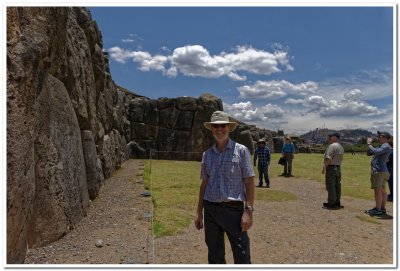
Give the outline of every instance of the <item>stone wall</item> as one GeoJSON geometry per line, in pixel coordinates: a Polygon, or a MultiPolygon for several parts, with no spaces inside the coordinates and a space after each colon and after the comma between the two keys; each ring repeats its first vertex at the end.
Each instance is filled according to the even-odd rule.
{"type": "Polygon", "coordinates": [[[119,105],[117,89],[109,73],[107,55],[103,54],[101,34],[88,11],[84,8],[22,7],[7,7],[7,263],[23,263],[27,247],[36,247],[51,243],[69,232],[86,213],[89,206],[89,198],[95,198],[104,181],[128,156],[126,138],[120,135],[124,132],[115,120],[119,105]]]}
{"type": "MultiPolygon", "coordinates": [[[[87,9],[74,7],[7,7],[7,263],[23,263],[27,248],[46,245],[57,240],[68,233],[86,213],[91,199],[95,199],[106,180],[127,158],[148,158],[152,150],[152,158],[182,160],[201,160],[202,152],[214,142],[210,132],[202,124],[209,120],[214,111],[223,109],[221,100],[209,93],[197,98],[187,97],[150,99],[130,92],[114,83],[110,74],[108,56],[103,50],[101,33],[87,9]]],[[[253,152],[254,142],[264,137],[272,148],[272,134],[241,122],[231,138],[246,145],[253,152]]]]}

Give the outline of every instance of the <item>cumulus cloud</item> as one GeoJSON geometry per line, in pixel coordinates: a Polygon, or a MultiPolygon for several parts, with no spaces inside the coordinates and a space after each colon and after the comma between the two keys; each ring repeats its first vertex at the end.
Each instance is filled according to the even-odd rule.
{"type": "Polygon", "coordinates": [[[280,118],[284,115],[285,111],[277,105],[269,104],[259,107],[254,107],[250,101],[246,101],[248,102],[243,102],[231,104],[223,103],[224,110],[230,115],[239,120],[246,122],[250,122],[254,123],[255,122],[266,121],[272,119],[280,118]]]}
{"type": "Polygon", "coordinates": [[[167,72],[165,66],[168,61],[167,57],[160,55],[155,55],[153,56],[147,52],[137,51],[130,51],[122,49],[118,47],[113,47],[109,49],[110,56],[116,61],[120,63],[125,63],[129,59],[139,64],[139,69],[142,71],[149,71],[153,70],[158,71],[165,73],[167,72]]]}
{"type": "Polygon", "coordinates": [[[222,52],[217,55],[212,55],[207,49],[200,45],[187,45],[173,50],[172,54],[165,56],[158,55],[152,56],[150,53],[142,51],[131,51],[116,47],[109,48],[110,57],[114,60],[120,63],[125,63],[129,59],[139,64],[139,70],[146,71],[154,70],[161,71],[168,76],[177,76],[178,72],[186,76],[210,78],[218,78],[224,76],[236,81],[243,81],[248,78],[239,72],[244,72],[262,75],[268,75],[279,72],[283,70],[292,71],[294,67],[290,66],[288,53],[282,50],[273,52],[269,52],[257,49],[247,46],[239,46],[231,53],[222,52]],[[151,64],[156,64],[156,68],[151,64]]]}
{"type": "Polygon", "coordinates": [[[315,82],[309,81],[297,84],[293,84],[287,81],[283,80],[278,81],[274,80],[270,81],[256,81],[256,83],[252,85],[246,85],[238,87],[238,89],[241,98],[266,99],[277,99],[291,94],[305,96],[314,93],[318,88],[318,84],[315,82]]]}
{"type": "Polygon", "coordinates": [[[316,95],[310,96],[306,98],[302,99],[288,99],[284,102],[287,104],[298,105],[300,104],[304,106],[309,109],[308,113],[312,112],[317,113],[322,117],[345,116],[377,116],[385,114],[387,112],[385,110],[369,104],[361,99],[362,97],[362,92],[358,89],[354,89],[347,92],[343,95],[345,99],[339,100],[328,100],[322,96],[316,95]]]}
{"type": "Polygon", "coordinates": [[[355,101],[357,101],[361,99],[362,95],[362,94],[361,90],[357,89],[354,89],[344,94],[344,98],[348,100],[355,101]]]}
{"type": "Polygon", "coordinates": [[[391,119],[392,120],[378,121],[373,122],[373,129],[380,131],[386,131],[392,134],[393,132],[393,120],[391,119]]]}

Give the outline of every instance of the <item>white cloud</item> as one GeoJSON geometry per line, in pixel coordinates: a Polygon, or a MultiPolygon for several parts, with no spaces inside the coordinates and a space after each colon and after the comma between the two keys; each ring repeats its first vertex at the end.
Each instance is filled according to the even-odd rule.
{"type": "Polygon", "coordinates": [[[133,56],[133,52],[122,49],[118,47],[113,47],[108,50],[111,58],[116,61],[120,63],[126,63],[126,60],[132,58],[133,56]]]}
{"type": "Polygon", "coordinates": [[[210,78],[218,78],[224,76],[236,81],[243,81],[248,78],[244,75],[240,75],[239,72],[244,72],[262,75],[268,75],[279,72],[283,70],[292,71],[294,67],[290,66],[288,53],[284,51],[277,51],[272,53],[245,46],[238,46],[233,53],[222,52],[218,55],[211,55],[207,49],[200,45],[188,45],[174,49],[171,55],[165,56],[158,55],[152,56],[149,52],[124,50],[118,47],[113,47],[109,49],[110,55],[112,59],[120,63],[126,63],[127,59],[131,59],[135,62],[139,63],[139,69],[143,71],[148,71],[153,70],[162,71],[164,75],[172,76],[176,76],[179,72],[186,76],[210,78]],[[166,71],[172,68],[171,73],[166,71]],[[169,68],[165,67],[169,64],[169,68]]]}
{"type": "Polygon", "coordinates": [[[315,82],[309,81],[297,84],[293,84],[287,81],[283,80],[278,81],[274,80],[270,81],[256,81],[256,83],[252,85],[246,85],[238,87],[239,93],[241,98],[266,99],[277,99],[286,96],[290,94],[299,95],[303,96],[314,93],[318,88],[318,84],[315,82]]]}
{"type": "Polygon", "coordinates": [[[164,51],[170,53],[171,51],[167,46],[163,46],[159,49],[162,51],[164,51]]]}
{"type": "Polygon", "coordinates": [[[362,96],[362,92],[358,89],[354,89],[347,92],[343,95],[345,99],[339,100],[328,100],[322,96],[316,95],[311,96],[304,99],[289,99],[285,101],[286,104],[290,104],[297,105],[301,104],[305,107],[309,109],[308,113],[313,112],[318,113],[321,117],[360,116],[364,117],[371,116],[377,116],[385,114],[387,110],[381,109],[377,107],[369,104],[365,101],[361,100],[362,96]]]}
{"type": "Polygon", "coordinates": [[[136,40],[129,38],[125,39],[121,39],[122,42],[125,43],[132,43],[136,40]]]}
{"type": "Polygon", "coordinates": [[[324,98],[335,99],[339,96],[342,96],[350,90],[348,89],[357,89],[361,90],[364,101],[365,100],[381,99],[383,98],[392,96],[394,91],[393,82],[393,72],[391,67],[368,71],[364,70],[348,76],[339,78],[331,78],[319,83],[319,92],[324,94],[324,98]]]}
{"type": "Polygon", "coordinates": [[[344,98],[351,101],[357,101],[361,99],[362,95],[362,94],[361,90],[357,89],[354,89],[344,94],[344,98]]]}
{"type": "Polygon", "coordinates": [[[254,107],[250,101],[246,101],[248,102],[243,102],[231,104],[223,103],[224,110],[230,115],[239,120],[247,123],[264,122],[268,121],[273,119],[280,118],[284,115],[285,111],[277,105],[269,104],[259,107],[254,107]]]}
{"type": "Polygon", "coordinates": [[[125,63],[129,59],[135,62],[139,63],[139,69],[142,71],[149,71],[153,70],[157,71],[161,71],[166,74],[165,64],[169,61],[167,57],[161,55],[157,55],[153,56],[147,52],[139,51],[130,51],[122,49],[118,47],[113,47],[109,49],[110,55],[114,60],[120,63],[125,63]]]}
{"type": "Polygon", "coordinates": [[[393,120],[391,118],[390,120],[380,121],[376,121],[371,124],[373,124],[372,128],[378,131],[384,131],[388,132],[392,134],[393,132],[393,128],[394,128],[393,124],[393,120]]]}

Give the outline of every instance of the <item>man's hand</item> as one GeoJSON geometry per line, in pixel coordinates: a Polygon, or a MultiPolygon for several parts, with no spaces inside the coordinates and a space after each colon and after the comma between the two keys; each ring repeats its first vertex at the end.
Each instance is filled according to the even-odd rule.
{"type": "Polygon", "coordinates": [[[246,231],[250,229],[253,223],[252,218],[252,211],[244,210],[241,221],[241,225],[242,231],[246,231]]]}
{"type": "Polygon", "coordinates": [[[195,226],[198,230],[202,229],[204,225],[203,224],[203,215],[202,213],[198,213],[195,220],[195,226]]]}

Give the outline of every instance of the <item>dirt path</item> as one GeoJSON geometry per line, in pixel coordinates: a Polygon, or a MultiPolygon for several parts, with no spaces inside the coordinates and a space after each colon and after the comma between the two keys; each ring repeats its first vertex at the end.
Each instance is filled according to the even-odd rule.
{"type": "MultiPolygon", "coordinates": [[[[278,202],[255,201],[254,225],[250,231],[252,263],[257,264],[391,264],[393,260],[393,220],[388,217],[384,219],[371,218],[362,211],[372,206],[374,202],[344,197],[341,202],[346,208],[338,210],[328,210],[321,208],[322,202],[326,201],[326,192],[322,184],[314,181],[296,178],[285,178],[272,176],[271,189],[291,192],[297,195],[298,199],[294,201],[278,202]],[[381,253],[376,253],[376,246],[379,242],[381,253]]],[[[106,183],[97,199],[92,203],[89,213],[70,234],[49,246],[28,251],[26,263],[89,264],[143,264],[147,263],[164,264],[207,264],[207,249],[204,242],[204,231],[197,231],[192,224],[179,235],[156,239],[152,243],[149,219],[145,217],[152,211],[151,198],[139,195],[144,189],[142,173],[145,162],[137,160],[128,160],[106,183]],[[102,247],[96,247],[96,243],[99,239],[103,240],[102,247]]],[[[227,241],[227,263],[233,263],[229,245],[227,241]]],[[[387,206],[388,213],[392,215],[392,203],[387,206]]]]}

